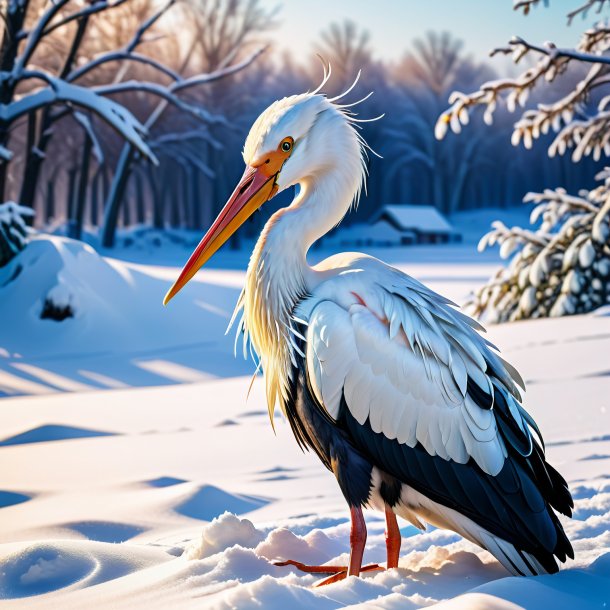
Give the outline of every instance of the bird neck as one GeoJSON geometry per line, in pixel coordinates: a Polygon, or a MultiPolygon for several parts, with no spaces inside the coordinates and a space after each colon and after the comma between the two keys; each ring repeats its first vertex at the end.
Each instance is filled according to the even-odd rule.
{"type": "Polygon", "coordinates": [[[300,189],[290,206],[280,210],[271,217],[265,226],[254,249],[248,270],[249,289],[265,289],[260,302],[274,317],[285,322],[284,315],[290,312],[300,297],[314,289],[319,280],[319,274],[307,263],[307,254],[312,245],[339,223],[348,211],[360,186],[359,179],[353,177],[355,172],[335,170],[313,178],[304,179],[299,183],[300,189]]]}
{"type": "Polygon", "coordinates": [[[291,318],[295,305],[324,279],[321,273],[312,268],[307,262],[307,253],[313,244],[342,220],[358,192],[361,184],[360,168],[343,167],[343,171],[328,172],[321,176],[303,180],[300,184],[300,191],[289,207],[279,210],[267,222],[255,247],[247,271],[245,287],[238,305],[243,307],[243,323],[245,337],[249,336],[265,371],[268,404],[271,411],[278,397],[283,405],[288,386],[290,364],[292,357],[291,318]]]}

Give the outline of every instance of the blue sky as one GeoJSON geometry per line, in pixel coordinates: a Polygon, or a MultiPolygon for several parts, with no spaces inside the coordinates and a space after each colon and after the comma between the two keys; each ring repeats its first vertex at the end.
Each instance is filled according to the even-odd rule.
{"type": "MultiPolygon", "coordinates": [[[[393,60],[400,58],[413,39],[430,30],[449,30],[457,37],[464,40],[466,51],[483,60],[491,48],[504,45],[515,33],[533,42],[551,40],[560,46],[574,46],[583,28],[583,21],[579,17],[567,28],[565,14],[576,5],[565,0],[553,0],[548,8],[539,6],[526,17],[512,9],[512,0],[265,0],[261,1],[266,7],[280,7],[279,16],[282,25],[271,35],[280,49],[290,48],[300,59],[313,54],[312,45],[319,36],[320,31],[334,21],[341,21],[348,17],[370,30],[372,47],[376,58],[393,60]]],[[[589,15],[585,23],[594,22],[596,15],[589,15]]]]}

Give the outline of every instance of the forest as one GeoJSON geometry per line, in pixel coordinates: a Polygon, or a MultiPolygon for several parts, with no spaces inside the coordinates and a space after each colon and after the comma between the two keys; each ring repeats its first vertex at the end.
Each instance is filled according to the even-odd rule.
{"type": "MultiPolygon", "coordinates": [[[[510,136],[515,118],[504,107],[497,109],[493,131],[483,120],[483,111],[474,110],[467,141],[451,133],[441,142],[434,137],[434,126],[453,90],[472,90],[482,82],[512,75],[514,67],[491,60],[478,64],[469,54],[465,43],[447,32],[430,31],[405,43],[401,61],[393,63],[376,59],[366,27],[348,19],[328,25],[306,57],[278,52],[269,42],[269,33],[281,25],[281,11],[268,10],[257,0],[170,0],[163,5],[149,0],[94,0],[87,2],[12,0],[4,4],[0,94],[0,198],[36,211],[27,221],[40,228],[79,239],[85,231],[97,236],[102,247],[113,247],[118,228],[139,225],[201,229],[210,223],[241,172],[242,159],[236,154],[254,117],[275,98],[315,89],[322,77],[322,62],[331,62],[332,76],[324,93],[337,94],[352,88],[348,99],[356,101],[372,93],[359,108],[360,118],[383,118],[360,126],[370,147],[368,188],[350,221],[364,221],[383,203],[432,204],[446,214],[481,207],[505,208],[520,205],[525,193],[551,186],[573,192],[589,185],[603,164],[587,159],[577,165],[564,157],[549,158],[539,152],[550,144],[550,136],[540,138],[533,151],[511,145],[510,136]]],[[[557,83],[533,92],[528,101],[528,108],[571,90],[583,75],[583,66],[576,66],[557,83]]],[[[266,215],[252,221],[244,235],[256,235],[266,215]]]]}

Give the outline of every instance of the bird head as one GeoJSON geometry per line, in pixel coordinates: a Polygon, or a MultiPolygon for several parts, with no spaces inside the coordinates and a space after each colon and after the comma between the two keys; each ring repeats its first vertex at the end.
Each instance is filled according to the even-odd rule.
{"type": "Polygon", "coordinates": [[[244,173],[226,204],[185,265],[178,278],[165,297],[164,304],[168,303],[195,274],[256,210],[282,190],[308,179],[313,179],[336,166],[338,162],[345,163],[354,160],[359,189],[363,174],[361,152],[363,142],[351,123],[353,119],[338,105],[321,94],[314,92],[284,98],[273,103],[255,121],[245,141],[243,156],[246,165],[244,173]]]}

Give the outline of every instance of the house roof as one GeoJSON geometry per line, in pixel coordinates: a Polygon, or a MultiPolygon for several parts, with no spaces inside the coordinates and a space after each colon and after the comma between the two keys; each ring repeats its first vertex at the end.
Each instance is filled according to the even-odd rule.
{"type": "Polygon", "coordinates": [[[340,228],[332,235],[326,238],[326,243],[331,244],[345,244],[354,243],[358,241],[386,242],[400,242],[402,238],[412,236],[415,240],[416,234],[410,231],[399,230],[385,221],[383,226],[378,223],[374,224],[355,223],[349,226],[340,228]]]}
{"type": "Polygon", "coordinates": [[[389,204],[383,206],[379,211],[372,219],[373,222],[385,218],[397,228],[401,230],[413,230],[423,232],[448,233],[455,233],[457,232],[434,206],[424,205],[389,204]]]}

